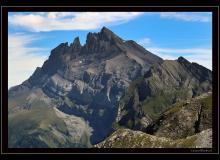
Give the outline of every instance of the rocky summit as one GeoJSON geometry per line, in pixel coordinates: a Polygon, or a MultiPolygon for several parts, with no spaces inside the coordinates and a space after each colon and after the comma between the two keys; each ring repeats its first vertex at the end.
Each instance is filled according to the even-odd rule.
{"type": "MultiPolygon", "coordinates": [[[[209,108],[201,102],[193,102],[183,108],[174,106],[181,102],[187,102],[191,99],[212,91],[212,72],[199,64],[189,62],[185,58],[181,57],[176,60],[165,60],[148,51],[133,40],[124,40],[104,26],[99,33],[88,33],[85,44],[81,45],[79,37],[75,38],[72,43],[62,43],[52,50],[49,57],[42,66],[37,68],[31,76],[21,84],[10,88],[8,92],[8,144],[10,148],[73,148],[77,147],[84,148],[92,147],[96,144],[103,144],[109,135],[121,132],[120,128],[128,128],[132,130],[125,130],[125,135],[129,134],[136,136],[136,129],[138,137],[140,132],[152,136],[146,142],[140,147],[152,147],[151,145],[147,145],[149,140],[153,142],[164,140],[172,146],[183,146],[186,141],[180,140],[192,136],[200,137],[208,135],[208,140],[210,140],[211,126],[211,109],[210,98],[203,103],[208,103],[209,108]],[[187,118],[192,120],[190,124],[174,123],[175,119],[182,121],[187,118]],[[170,141],[169,136],[171,129],[173,136],[177,138],[170,141]],[[184,126],[183,130],[178,130],[176,125],[184,126]],[[171,110],[176,108],[176,112],[171,114],[171,110]],[[156,138],[161,137],[167,138],[156,138]]],[[[197,146],[197,142],[193,142],[192,146],[197,146]]],[[[126,144],[125,148],[131,146],[126,144]]]]}

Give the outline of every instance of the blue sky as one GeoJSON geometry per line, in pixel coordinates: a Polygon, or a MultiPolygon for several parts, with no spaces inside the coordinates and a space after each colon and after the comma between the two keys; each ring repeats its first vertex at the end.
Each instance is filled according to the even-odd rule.
{"type": "Polygon", "coordinates": [[[134,40],[153,53],[165,59],[177,59],[180,55],[192,62],[196,62],[212,70],[212,12],[117,12],[35,12],[10,12],[8,19],[8,34],[9,38],[8,42],[9,46],[8,50],[9,52],[9,87],[20,84],[30,76],[34,71],[36,67],[41,66],[50,54],[50,51],[59,44],[63,42],[67,42],[71,43],[76,36],[79,36],[82,44],[84,45],[88,32],[99,32],[104,25],[125,40],[134,40]]]}

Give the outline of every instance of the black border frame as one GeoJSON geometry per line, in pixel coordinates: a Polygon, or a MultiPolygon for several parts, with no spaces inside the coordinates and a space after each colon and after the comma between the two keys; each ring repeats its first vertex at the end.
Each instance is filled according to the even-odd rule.
{"type": "Polygon", "coordinates": [[[188,153],[197,154],[212,154],[219,153],[219,113],[219,99],[218,101],[219,93],[219,40],[219,7],[215,6],[137,6],[133,7],[129,6],[88,6],[44,6],[46,7],[38,6],[2,6],[1,9],[1,50],[1,61],[2,67],[1,74],[2,72],[1,84],[2,88],[1,93],[2,97],[1,104],[1,142],[1,153],[7,154],[20,153],[30,153],[28,154],[37,153],[48,153],[57,154],[61,153],[80,154],[82,153],[87,154],[91,154],[98,153],[102,154],[115,153],[124,153],[128,154],[132,153],[141,154],[155,154],[153,153],[168,154],[172,153],[175,154],[183,153],[188,154],[188,153]],[[121,149],[113,148],[109,149],[105,148],[48,148],[8,148],[8,132],[7,134],[8,126],[8,116],[7,112],[8,94],[8,89],[7,85],[8,81],[8,53],[8,12],[20,12],[24,11],[101,11],[142,11],[146,12],[155,11],[161,11],[165,12],[170,11],[190,11],[194,12],[201,11],[213,12],[212,27],[212,35],[213,43],[212,41],[213,57],[213,105],[217,107],[213,107],[213,149],[194,149],[172,148],[134,148],[136,149],[128,148],[119,148],[121,149]]]}

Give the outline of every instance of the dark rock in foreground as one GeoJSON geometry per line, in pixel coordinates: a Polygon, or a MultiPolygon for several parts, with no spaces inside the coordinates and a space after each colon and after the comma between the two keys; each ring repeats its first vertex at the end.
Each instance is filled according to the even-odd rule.
{"type": "Polygon", "coordinates": [[[104,141],[94,146],[94,147],[99,148],[212,148],[212,129],[208,129],[201,132],[195,135],[187,137],[188,138],[183,139],[173,140],[169,138],[159,137],[147,134],[143,132],[139,131],[135,131],[128,129],[119,129],[104,141]]]}

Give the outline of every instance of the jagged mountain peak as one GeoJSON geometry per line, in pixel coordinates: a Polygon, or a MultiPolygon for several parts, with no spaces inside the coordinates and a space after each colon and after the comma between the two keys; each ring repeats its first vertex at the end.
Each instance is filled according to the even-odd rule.
{"type": "Polygon", "coordinates": [[[90,32],[87,34],[87,38],[86,43],[90,43],[93,39],[94,42],[94,40],[97,41],[110,41],[108,42],[112,41],[119,42],[124,41],[113,32],[109,29],[105,27],[103,27],[100,32],[96,32],[98,33],[94,32],[94,33],[90,32]]]}
{"type": "Polygon", "coordinates": [[[79,37],[76,37],[73,42],[70,46],[71,48],[71,52],[79,52],[82,46],[81,45],[79,37]]]}
{"type": "Polygon", "coordinates": [[[101,30],[100,34],[103,36],[105,36],[106,39],[111,40],[118,40],[122,41],[122,39],[120,38],[113,32],[109,29],[105,27],[104,26],[101,30]]]}
{"type": "Polygon", "coordinates": [[[101,30],[102,33],[106,32],[107,33],[112,33],[112,31],[106,27],[104,25],[101,30]]]}
{"type": "Polygon", "coordinates": [[[88,70],[92,70],[92,74],[108,74],[114,76],[119,77],[119,80],[123,79],[126,83],[136,78],[142,74],[150,68],[154,64],[163,61],[161,58],[149,52],[135,42],[133,41],[124,41],[119,37],[107,28],[103,27],[99,33],[93,33],[89,32],[87,36],[86,44],[81,45],[79,37],[76,37],[70,45],[68,45],[68,42],[62,43],[53,49],[48,59],[44,62],[43,66],[39,69],[27,80],[26,80],[24,85],[28,84],[28,87],[32,88],[35,86],[43,86],[47,83],[47,79],[50,79],[53,75],[58,73],[67,79],[74,81],[77,76],[77,79],[83,75],[88,70]]]}
{"type": "Polygon", "coordinates": [[[100,32],[89,32],[87,35],[86,40],[86,44],[82,46],[80,42],[80,40],[78,36],[74,38],[73,42],[69,45],[68,42],[62,43],[61,43],[51,51],[51,54],[59,52],[60,54],[63,53],[73,53],[78,52],[85,53],[103,52],[109,49],[109,51],[113,47],[115,46],[109,47],[114,44],[115,45],[123,42],[123,40],[110,30],[108,28],[104,27],[103,27],[100,32]]]}
{"type": "Polygon", "coordinates": [[[90,32],[87,34],[86,43],[83,47],[82,51],[83,55],[85,53],[117,53],[115,52],[120,53],[123,49],[122,50],[123,40],[111,31],[105,27],[103,27],[100,32],[90,32]]]}
{"type": "Polygon", "coordinates": [[[80,44],[81,45],[79,37],[78,36],[74,39],[73,44],[80,44]]]}

